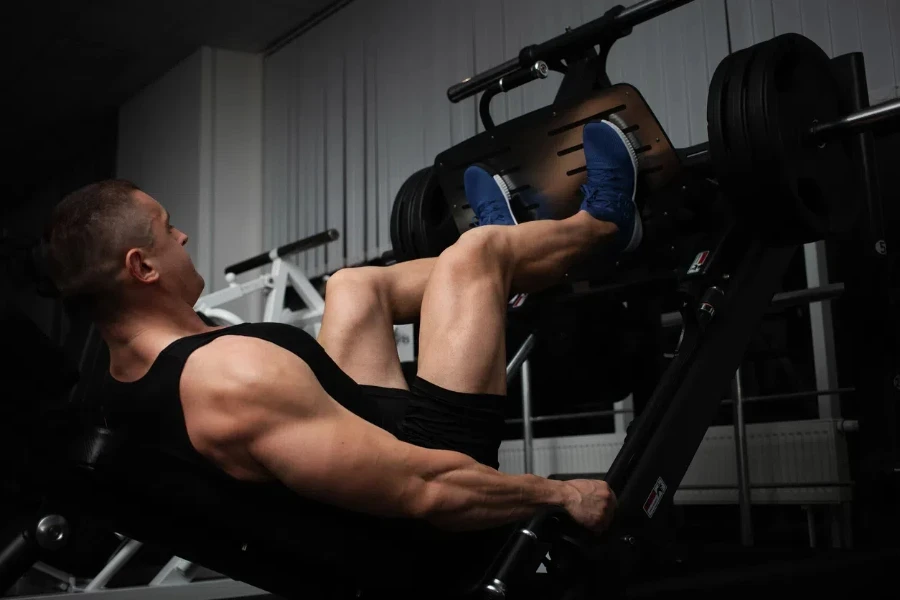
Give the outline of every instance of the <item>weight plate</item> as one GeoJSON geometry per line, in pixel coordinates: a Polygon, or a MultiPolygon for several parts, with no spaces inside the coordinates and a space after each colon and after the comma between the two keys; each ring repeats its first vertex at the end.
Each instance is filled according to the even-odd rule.
{"type": "Polygon", "coordinates": [[[844,144],[839,141],[820,146],[809,140],[808,132],[813,123],[833,120],[842,114],[838,86],[831,69],[829,57],[813,41],[796,34],[786,34],[777,38],[777,47],[773,51],[767,78],[766,109],[772,140],[771,150],[780,185],[789,204],[790,215],[807,232],[804,241],[843,231],[850,224],[853,208],[853,176],[850,157],[844,144]]]}
{"type": "Polygon", "coordinates": [[[403,210],[403,206],[406,196],[402,194],[403,186],[396,195],[392,208],[390,222],[390,237],[396,260],[400,262],[406,259],[403,256],[403,241],[400,234],[401,226],[401,215],[403,210]]]}
{"type": "MultiPolygon", "coordinates": [[[[753,158],[750,146],[745,116],[745,109],[747,90],[747,74],[756,52],[757,47],[751,47],[735,54],[731,65],[729,81],[725,89],[727,97],[727,110],[724,125],[726,133],[729,170],[728,175],[735,193],[740,196],[747,196],[755,186],[748,186],[754,179],[753,158]]],[[[742,211],[747,208],[743,202],[738,208],[742,211]]]]}
{"type": "Polygon", "coordinates": [[[423,178],[422,186],[421,201],[416,204],[413,211],[413,218],[417,225],[418,236],[416,242],[420,257],[437,257],[444,250],[455,242],[459,235],[448,203],[439,184],[438,178],[434,169],[430,169],[427,177],[423,178]]]}
{"type": "Polygon", "coordinates": [[[772,159],[770,144],[771,133],[769,129],[767,110],[768,74],[773,51],[778,45],[773,43],[763,43],[758,46],[752,64],[748,66],[746,82],[746,91],[744,109],[744,117],[754,168],[755,178],[761,188],[767,188],[771,185],[772,159]]]}
{"type": "Polygon", "coordinates": [[[429,202],[429,181],[433,173],[433,169],[429,167],[417,173],[417,180],[413,195],[409,207],[409,220],[412,244],[416,258],[428,257],[426,241],[428,231],[422,219],[423,207],[429,202]]]}
{"type": "Polygon", "coordinates": [[[410,260],[420,258],[420,251],[417,245],[416,239],[418,235],[416,221],[414,217],[417,203],[421,198],[421,193],[422,178],[427,175],[424,168],[414,174],[410,181],[410,185],[409,192],[410,196],[405,206],[405,238],[407,241],[407,255],[410,260]]]}
{"type": "Polygon", "coordinates": [[[710,82],[707,105],[707,122],[709,149],[710,156],[717,175],[726,171],[726,154],[725,150],[726,142],[724,136],[723,124],[726,99],[724,90],[727,86],[731,56],[726,56],[719,64],[715,70],[710,82]]]}
{"type": "MultiPolygon", "coordinates": [[[[736,138],[733,129],[733,118],[740,118],[740,94],[735,101],[732,95],[736,86],[740,86],[748,57],[752,53],[752,49],[745,49],[732,54],[724,58],[717,67],[712,78],[708,98],[707,115],[710,152],[720,185],[733,196],[742,196],[747,177],[741,175],[747,166],[738,162],[737,157],[743,153],[740,147],[744,137],[742,133],[736,138]]],[[[742,132],[742,126],[738,124],[738,130],[742,132]]]]}
{"type": "Polygon", "coordinates": [[[397,262],[401,262],[418,258],[414,245],[410,216],[410,207],[416,196],[415,192],[421,177],[422,169],[412,174],[403,184],[397,194],[392,208],[391,225],[391,234],[392,244],[397,262]]]}

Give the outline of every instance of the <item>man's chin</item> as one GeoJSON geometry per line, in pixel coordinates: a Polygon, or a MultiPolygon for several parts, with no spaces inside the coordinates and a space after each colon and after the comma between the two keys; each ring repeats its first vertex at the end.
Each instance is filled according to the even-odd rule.
{"type": "Polygon", "coordinates": [[[196,301],[197,302],[201,296],[205,287],[205,281],[202,276],[198,274],[197,277],[198,283],[197,287],[197,291],[193,295],[193,301],[192,305],[196,305],[196,301]]]}

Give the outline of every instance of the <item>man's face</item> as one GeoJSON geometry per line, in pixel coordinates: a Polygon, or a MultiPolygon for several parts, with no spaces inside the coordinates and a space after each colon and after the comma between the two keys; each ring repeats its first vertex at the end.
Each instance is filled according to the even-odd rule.
{"type": "Polygon", "coordinates": [[[171,224],[169,212],[154,199],[142,191],[134,191],[135,198],[144,210],[148,211],[151,216],[154,244],[150,254],[154,267],[159,273],[158,283],[162,290],[173,296],[179,297],[192,306],[196,303],[204,287],[204,280],[197,271],[185,247],[189,237],[171,224]]]}

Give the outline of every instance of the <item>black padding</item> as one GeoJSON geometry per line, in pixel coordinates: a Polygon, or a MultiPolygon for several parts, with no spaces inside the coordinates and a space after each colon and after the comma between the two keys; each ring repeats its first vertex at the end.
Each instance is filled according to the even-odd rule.
{"type": "Polygon", "coordinates": [[[214,468],[183,460],[161,449],[138,447],[125,434],[98,428],[77,435],[70,447],[68,490],[78,490],[78,496],[68,495],[69,506],[80,513],[90,513],[115,530],[134,539],[163,546],[178,556],[285,597],[354,598],[358,588],[373,593],[390,593],[395,599],[410,596],[435,598],[454,597],[477,580],[506,539],[509,529],[480,533],[450,534],[410,520],[375,518],[307,500],[281,485],[239,482],[214,468]]]}

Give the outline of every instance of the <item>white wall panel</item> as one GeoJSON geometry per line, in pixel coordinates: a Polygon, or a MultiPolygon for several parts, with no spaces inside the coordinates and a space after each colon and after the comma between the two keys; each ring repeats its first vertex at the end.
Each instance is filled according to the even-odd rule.
{"type": "Polygon", "coordinates": [[[875,103],[898,96],[898,46],[900,42],[900,0],[727,0],[728,22],[733,51],[787,32],[801,33],[817,43],[831,57],[861,50],[865,55],[870,102],[875,103]]]}
{"type": "MultiPolygon", "coordinates": [[[[279,239],[289,232],[275,229],[276,221],[262,220],[271,198],[286,198],[284,186],[290,179],[289,163],[284,160],[268,160],[264,173],[262,163],[263,112],[281,117],[279,122],[269,118],[268,151],[276,154],[284,148],[283,137],[291,133],[283,114],[291,100],[282,91],[288,79],[276,76],[268,77],[269,90],[263,107],[263,62],[261,56],[204,47],[133,97],[120,108],[117,175],[132,179],[168,209],[174,224],[189,235],[188,251],[206,283],[205,294],[225,286],[224,267],[263,251],[266,238],[279,239]],[[266,184],[265,202],[263,196],[263,180],[266,184]]],[[[261,297],[233,301],[227,308],[244,319],[257,320],[261,315],[261,297]]],[[[287,66],[280,60],[268,61],[267,68],[274,71],[287,66]]],[[[281,202],[278,215],[288,206],[281,202]]],[[[241,280],[251,277],[256,273],[246,273],[241,280]]]]}
{"type": "MultiPolygon", "coordinates": [[[[453,3],[434,0],[358,0],[269,58],[266,70],[266,179],[265,227],[267,244],[283,243],[334,225],[340,229],[344,240],[325,249],[316,251],[300,262],[314,274],[370,259],[390,249],[389,220],[395,194],[412,172],[432,163],[436,154],[482,130],[475,98],[451,105],[445,91],[453,83],[514,57],[525,44],[538,43],[599,16],[616,3],[612,0],[461,0],[453,3]],[[268,180],[279,176],[295,181],[293,194],[288,184],[268,180]],[[285,151],[285,136],[294,142],[290,152],[285,151]],[[287,229],[284,220],[301,222],[287,229]],[[287,99],[267,98],[278,93],[287,99]]],[[[697,0],[666,15],[635,27],[632,34],[614,45],[607,64],[611,81],[632,83],[641,91],[676,147],[706,141],[706,102],[709,80],[720,60],[729,53],[788,31],[804,33],[832,55],[859,50],[865,51],[872,102],[895,96],[900,75],[900,0],[697,0]]],[[[495,98],[491,114],[498,123],[548,104],[554,96],[562,76],[551,72],[551,76],[495,98]]]]}
{"type": "Polygon", "coordinates": [[[186,246],[196,266],[207,276],[209,271],[203,268],[209,258],[203,250],[205,244],[198,233],[199,217],[198,208],[200,189],[201,92],[202,52],[198,51],[180,63],[159,79],[145,88],[120,107],[116,173],[118,177],[130,179],[165,206],[170,213],[173,224],[196,238],[186,246]]]}

